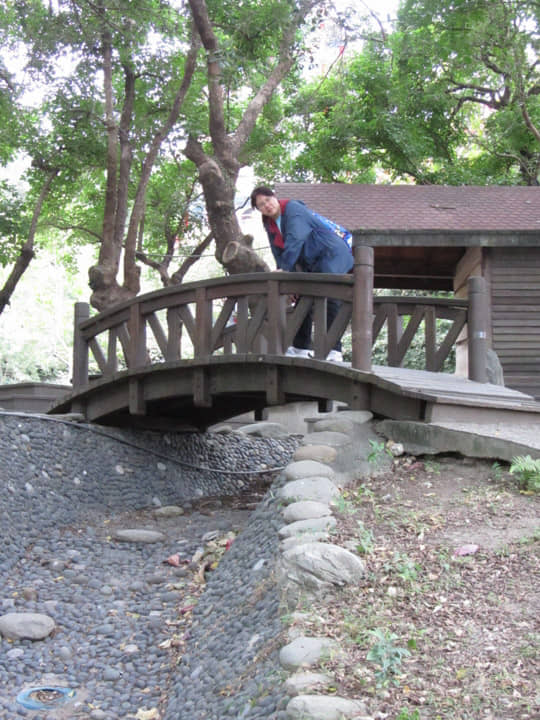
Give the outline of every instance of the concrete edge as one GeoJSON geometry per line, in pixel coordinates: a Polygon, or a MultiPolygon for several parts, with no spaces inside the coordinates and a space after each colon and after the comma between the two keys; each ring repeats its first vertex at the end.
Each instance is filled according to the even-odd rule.
{"type": "Polygon", "coordinates": [[[402,443],[407,452],[418,455],[454,452],[471,457],[500,459],[510,463],[515,456],[528,455],[534,458],[540,458],[540,448],[536,448],[526,444],[487,434],[478,431],[478,427],[474,426],[466,430],[450,428],[432,424],[410,421],[383,420],[377,424],[377,430],[389,439],[402,443]]]}

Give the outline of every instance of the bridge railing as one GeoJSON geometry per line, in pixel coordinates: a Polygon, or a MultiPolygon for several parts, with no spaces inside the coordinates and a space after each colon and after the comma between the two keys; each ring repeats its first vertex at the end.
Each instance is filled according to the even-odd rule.
{"type": "Polygon", "coordinates": [[[460,332],[469,320],[469,351],[472,342],[474,352],[468,366],[478,375],[472,378],[485,382],[485,356],[485,313],[482,305],[483,293],[470,294],[471,302],[436,298],[373,297],[373,257],[370,247],[357,252],[353,275],[313,274],[275,272],[229,276],[176,286],[139,296],[91,318],[88,304],[76,303],[72,391],[79,392],[90,384],[92,377],[112,378],[118,371],[140,369],[152,364],[174,362],[195,358],[203,360],[217,354],[283,354],[309,311],[313,316],[313,350],[315,359],[324,359],[347,328],[351,328],[352,368],[370,370],[372,345],[384,327],[387,331],[387,360],[389,365],[400,366],[416,334],[423,326],[426,370],[440,371],[460,332]],[[341,307],[330,329],[326,325],[326,298],[340,300],[341,307]],[[444,338],[438,342],[437,322],[440,318],[450,321],[444,338]],[[299,298],[294,307],[289,303],[292,295],[299,298]]]}

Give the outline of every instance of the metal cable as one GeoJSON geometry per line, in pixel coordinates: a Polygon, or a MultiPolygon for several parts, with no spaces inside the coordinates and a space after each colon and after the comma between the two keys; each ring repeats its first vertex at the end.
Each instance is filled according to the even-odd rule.
{"type": "Polygon", "coordinates": [[[123,444],[141,451],[146,452],[167,461],[187,468],[201,472],[205,471],[231,475],[259,475],[272,473],[284,470],[285,466],[281,466],[265,469],[245,471],[237,471],[218,468],[205,467],[192,464],[167,455],[158,451],[147,448],[97,428],[87,423],[80,423],[65,419],[43,414],[5,411],[0,410],[0,416],[5,415],[30,418],[36,418],[64,424],[81,429],[85,429],[123,444]]]}

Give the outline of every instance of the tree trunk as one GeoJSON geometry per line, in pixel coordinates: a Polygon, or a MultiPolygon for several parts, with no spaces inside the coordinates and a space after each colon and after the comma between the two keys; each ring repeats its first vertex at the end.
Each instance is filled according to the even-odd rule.
{"type": "Polygon", "coordinates": [[[190,137],[184,151],[187,157],[195,163],[204,192],[209,223],[216,242],[216,257],[229,273],[261,271],[269,270],[268,266],[251,247],[248,238],[242,236],[234,207],[234,193],[240,167],[239,157],[254,127],[259,115],[277,87],[292,67],[294,60],[294,46],[296,32],[306,15],[321,0],[302,0],[292,13],[290,22],[283,32],[277,61],[266,80],[250,101],[234,133],[228,134],[226,129],[221,68],[219,63],[220,51],[218,40],[214,33],[205,0],[189,0],[192,16],[206,53],[209,105],[209,126],[213,155],[206,153],[197,138],[190,137]]]}
{"type": "Polygon", "coordinates": [[[92,290],[91,305],[100,311],[110,305],[128,298],[116,280],[118,274],[121,250],[121,245],[115,232],[116,227],[118,155],[118,130],[114,115],[114,105],[112,59],[112,44],[109,30],[104,30],[102,34],[102,47],[105,105],[105,120],[108,140],[107,147],[106,191],[103,227],[103,235],[98,258],[98,263],[89,269],[89,285],[92,290]]]}
{"type": "Polygon", "coordinates": [[[10,299],[19,281],[31,262],[35,255],[34,248],[35,235],[38,221],[44,201],[50,190],[53,182],[60,171],[52,168],[42,188],[34,209],[27,240],[23,245],[19,255],[0,293],[0,315],[11,300],[10,299]]]}
{"type": "Polygon", "coordinates": [[[230,274],[242,272],[261,271],[269,269],[266,263],[249,247],[249,243],[242,235],[234,206],[235,186],[238,174],[238,168],[234,165],[228,169],[214,157],[208,156],[197,141],[190,137],[185,150],[185,155],[196,164],[199,172],[199,179],[203,188],[209,223],[215,240],[216,249],[215,254],[217,259],[230,274]],[[245,252],[235,254],[229,263],[224,255],[225,249],[231,242],[245,246],[245,252]]]}
{"type": "Polygon", "coordinates": [[[140,269],[137,265],[137,235],[144,211],[146,193],[152,170],[163,142],[175,125],[195,71],[199,41],[193,32],[191,45],[187,54],[182,79],[171,106],[168,116],[156,133],[144,160],[141,174],[137,188],[126,234],[126,222],[128,215],[129,190],[132,162],[132,148],[130,136],[136,92],[134,73],[128,61],[122,64],[124,75],[124,99],[119,126],[115,121],[111,39],[108,31],[104,31],[102,46],[104,74],[105,109],[108,140],[107,185],[102,242],[97,264],[89,269],[89,283],[92,290],[91,305],[99,311],[137,295],[140,289],[140,269]],[[122,286],[117,279],[123,247],[124,251],[124,278],[122,286]],[[120,164],[117,158],[120,149],[120,164]]]}

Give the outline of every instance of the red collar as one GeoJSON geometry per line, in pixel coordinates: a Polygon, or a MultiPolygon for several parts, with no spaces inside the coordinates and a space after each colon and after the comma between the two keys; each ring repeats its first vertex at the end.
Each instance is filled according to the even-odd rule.
{"type": "MultiPolygon", "coordinates": [[[[273,245],[282,249],[284,248],[284,239],[281,231],[276,221],[272,218],[267,218],[265,224],[272,236],[273,245]]],[[[280,214],[282,215],[289,201],[288,199],[278,200],[280,207],[280,214]]]]}

